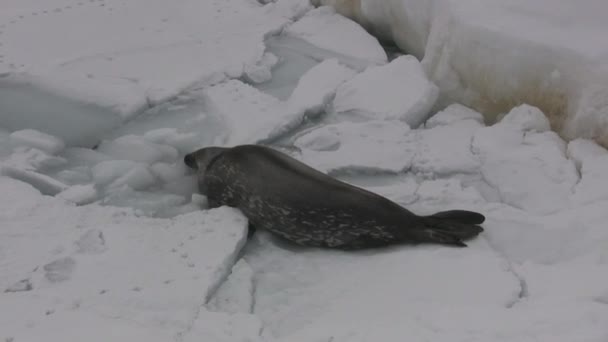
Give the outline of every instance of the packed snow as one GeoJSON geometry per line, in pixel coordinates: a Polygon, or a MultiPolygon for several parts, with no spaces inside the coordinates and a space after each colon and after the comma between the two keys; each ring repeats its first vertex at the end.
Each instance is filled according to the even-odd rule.
{"type": "MultiPolygon", "coordinates": [[[[389,59],[378,41],[354,22],[328,7],[313,9],[307,0],[247,1],[143,1],[0,0],[0,207],[0,341],[70,341],[302,341],[573,341],[604,342],[608,340],[608,192],[608,150],[584,136],[567,142],[551,129],[554,117],[537,103],[515,105],[499,113],[477,110],[462,104],[444,105],[445,82],[429,69],[429,56],[459,71],[460,55],[490,68],[500,62],[519,63],[514,53],[498,57],[480,48],[467,55],[456,45],[483,36],[503,51],[519,45],[516,39],[507,45],[492,28],[503,22],[506,32],[519,22],[504,18],[482,33],[477,21],[458,21],[472,2],[463,2],[426,27],[425,20],[435,15],[415,1],[385,1],[399,13],[418,13],[407,24],[431,30],[424,35],[394,36],[419,57],[428,49],[421,63],[412,54],[389,59]],[[331,175],[380,194],[421,215],[449,209],[470,209],[485,214],[484,232],[462,249],[431,245],[403,246],[351,252],[298,247],[259,230],[249,239],[247,220],[236,208],[208,208],[206,198],[196,192],[196,175],[183,164],[183,155],[205,146],[246,144],[263,142],[331,175]],[[444,42],[440,57],[427,44],[434,39],[444,42]],[[453,37],[436,28],[450,23],[453,37]]],[[[492,11],[546,20],[557,17],[564,3],[547,12],[535,2],[527,7],[519,2],[492,11]]],[[[531,32],[530,46],[520,58],[546,57],[556,45],[533,45],[543,32],[554,43],[553,30],[531,32]]],[[[382,6],[369,13],[369,1],[361,1],[364,11],[345,13],[379,30],[382,6]]],[[[540,72],[562,57],[546,59],[540,72]]]]}

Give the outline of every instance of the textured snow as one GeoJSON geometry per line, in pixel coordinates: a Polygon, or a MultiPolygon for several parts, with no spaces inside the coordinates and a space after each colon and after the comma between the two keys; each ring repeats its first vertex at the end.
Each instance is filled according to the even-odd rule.
{"type": "MultiPolygon", "coordinates": [[[[0,80],[0,341],[222,341],[229,342],[304,341],[575,341],[604,342],[608,339],[608,187],[608,150],[589,139],[565,141],[548,128],[554,114],[536,102],[502,110],[493,122],[495,111],[478,111],[459,104],[438,103],[435,112],[432,85],[413,56],[404,56],[384,65],[377,41],[355,24],[325,8],[310,11],[308,1],[289,0],[212,2],[118,1],[0,0],[0,66],[30,48],[32,53],[0,80]],[[356,252],[346,252],[297,247],[260,230],[247,241],[248,223],[238,210],[226,208],[207,209],[207,198],[196,193],[196,175],[182,163],[184,154],[205,146],[264,142],[345,181],[383,195],[421,215],[455,208],[479,211],[487,217],[482,234],[462,249],[433,245],[403,246],[356,252]],[[62,66],[68,56],[77,60],[62,66]]],[[[510,71],[519,55],[550,63],[558,57],[498,40],[496,31],[460,30],[468,23],[441,19],[426,27],[438,35],[438,25],[449,25],[444,46],[442,67],[461,70],[457,56],[467,49],[471,64],[510,71]],[[486,47],[508,54],[498,59],[486,47]],[[467,46],[468,39],[478,39],[480,47],[467,46]]],[[[381,19],[386,5],[408,4],[392,12],[395,21],[407,9],[410,27],[423,27],[431,14],[423,3],[399,0],[363,5],[381,19]]],[[[535,7],[537,11],[518,14],[543,20],[568,6],[560,3],[546,8],[516,2],[494,8],[497,14],[535,7]]],[[[422,35],[410,34],[411,54],[427,44],[422,35]]],[[[510,19],[497,17],[473,19],[491,28],[510,19]]],[[[455,19],[460,7],[454,6],[446,17],[455,19]]],[[[562,17],[560,23],[576,23],[576,18],[562,17]]],[[[479,13],[488,10],[490,2],[479,4],[479,13]]],[[[530,39],[538,38],[539,31],[529,30],[530,39]]],[[[543,71],[532,67],[528,75],[543,71]]]]}

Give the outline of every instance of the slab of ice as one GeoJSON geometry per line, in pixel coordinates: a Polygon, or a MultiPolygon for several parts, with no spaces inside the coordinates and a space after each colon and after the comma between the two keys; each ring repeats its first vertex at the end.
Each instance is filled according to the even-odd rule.
{"type": "Polygon", "coordinates": [[[35,171],[9,166],[2,166],[0,169],[0,176],[7,176],[24,182],[29,184],[38,190],[43,194],[48,195],[55,195],[67,189],[69,187],[60,181],[41,173],[35,171]]]}
{"type": "Polygon", "coordinates": [[[143,189],[151,185],[155,182],[155,177],[149,170],[147,165],[127,160],[112,160],[102,162],[94,166],[91,170],[94,181],[99,186],[104,186],[110,188],[118,188],[126,185],[133,189],[143,189]]]}
{"type": "Polygon", "coordinates": [[[85,340],[100,341],[108,340],[129,341],[133,338],[142,338],[149,341],[165,341],[175,339],[189,331],[207,298],[227,274],[246,238],[246,221],[240,213],[227,207],[204,212],[200,211],[167,219],[155,219],[136,217],[131,210],[100,207],[96,205],[77,207],[52,198],[41,196],[20,182],[0,176],[0,188],[13,194],[10,200],[2,200],[3,210],[0,216],[4,235],[13,237],[0,239],[0,248],[3,252],[0,276],[0,301],[4,309],[0,311],[0,331],[3,338],[33,341],[85,340]],[[21,281],[30,285],[19,287],[21,292],[3,291],[21,281]],[[16,306],[20,310],[5,310],[16,306]]]}
{"type": "Polygon", "coordinates": [[[598,144],[591,140],[581,138],[570,141],[568,144],[566,153],[569,158],[574,161],[579,171],[586,160],[591,159],[602,156],[608,154],[608,150],[598,145],[598,144]]]}
{"type": "Polygon", "coordinates": [[[467,120],[472,120],[481,124],[483,124],[483,118],[482,114],[462,105],[458,104],[451,104],[443,110],[435,114],[428,119],[425,123],[425,128],[431,128],[439,126],[443,126],[451,124],[458,121],[467,120]]]}
{"type": "Polygon", "coordinates": [[[162,144],[156,144],[145,140],[144,138],[132,135],[128,135],[109,141],[103,141],[97,148],[98,151],[107,155],[112,159],[117,160],[130,160],[150,164],[161,161],[171,162],[177,159],[178,151],[170,146],[162,144]]]}
{"type": "Polygon", "coordinates": [[[387,57],[385,52],[375,37],[372,36],[356,23],[347,18],[336,13],[334,9],[330,7],[322,7],[310,11],[292,25],[288,26],[284,33],[303,39],[316,46],[363,62],[363,63],[380,65],[387,63],[387,57]]]}
{"type": "Polygon", "coordinates": [[[428,129],[424,129],[415,131],[417,137],[416,142],[417,147],[416,154],[413,160],[412,170],[423,175],[434,177],[443,177],[458,173],[473,174],[479,172],[480,163],[478,159],[471,150],[471,144],[476,131],[484,127],[474,120],[461,120],[449,125],[443,125],[428,129]]]}
{"type": "MultiPolygon", "coordinates": [[[[339,341],[356,340],[366,341],[365,336],[380,327],[401,332],[398,339],[396,334],[389,340],[396,341],[406,336],[434,329],[425,325],[435,321],[431,316],[451,308],[456,311],[470,309],[480,313],[502,308],[516,296],[519,289],[516,279],[504,269],[504,261],[493,253],[483,241],[477,241],[467,250],[426,247],[417,248],[409,247],[372,252],[347,253],[313,250],[295,251],[283,250],[270,244],[264,244],[264,249],[249,255],[248,261],[258,272],[256,298],[256,313],[267,323],[264,333],[267,338],[277,337],[284,341],[318,341],[330,339],[334,335],[339,341]],[[474,274],[483,275],[493,285],[481,284],[474,274]],[[451,280],[447,282],[436,281],[439,275],[451,280]],[[390,293],[395,295],[378,295],[390,293]]],[[[440,325],[447,333],[459,329],[441,320],[440,325]]],[[[377,331],[370,336],[373,340],[385,338],[377,331]]]]}
{"type": "Polygon", "coordinates": [[[264,327],[263,322],[255,315],[239,313],[235,314],[212,312],[202,309],[196,320],[194,321],[190,330],[185,334],[181,340],[185,342],[209,341],[220,342],[262,342],[265,340],[260,337],[264,327]]]}
{"type": "Polygon", "coordinates": [[[357,122],[356,123],[346,122],[325,125],[311,131],[297,138],[293,144],[301,149],[301,160],[325,172],[346,172],[351,171],[382,172],[390,172],[394,173],[403,171],[410,168],[415,152],[414,138],[407,124],[400,121],[379,121],[357,122]]]}
{"type": "Polygon", "coordinates": [[[412,56],[402,56],[383,66],[371,67],[339,87],[333,104],[335,111],[357,114],[371,119],[402,120],[409,124],[413,128],[417,127],[425,121],[438,96],[438,88],[428,80],[418,61],[412,56]]]}
{"type": "Polygon", "coordinates": [[[300,78],[293,92],[287,102],[288,109],[298,112],[319,113],[331,101],[337,88],[346,81],[352,78],[356,74],[353,70],[342,65],[335,59],[327,59],[312,68],[300,78]]]}
{"type": "Polygon", "coordinates": [[[595,157],[591,159],[587,159],[582,166],[581,171],[581,179],[574,190],[573,201],[577,203],[592,203],[598,201],[603,201],[608,200],[608,189],[603,185],[606,180],[608,169],[608,154],[603,154],[603,155],[595,157]]]}
{"type": "Polygon", "coordinates": [[[18,146],[26,146],[36,148],[50,154],[56,154],[63,150],[65,146],[63,141],[62,141],[56,137],[31,129],[25,129],[27,130],[16,131],[10,134],[9,136],[11,144],[18,146]]]}
{"type": "Polygon", "coordinates": [[[214,294],[213,298],[209,302],[206,306],[210,311],[219,312],[223,312],[231,314],[244,313],[252,313],[254,304],[253,299],[255,289],[253,280],[254,272],[244,259],[240,259],[232,268],[231,273],[214,294]]]}
{"type": "Polygon", "coordinates": [[[30,170],[38,170],[42,171],[56,167],[60,167],[67,163],[67,159],[59,156],[49,155],[48,153],[36,148],[32,148],[21,145],[10,149],[10,154],[2,161],[6,166],[10,166],[21,169],[30,170]]]}
{"type": "Polygon", "coordinates": [[[96,188],[91,183],[86,185],[76,185],[72,186],[57,194],[57,197],[61,198],[67,201],[80,205],[87,204],[92,202],[96,200],[98,195],[96,188]]]}
{"type": "Polygon", "coordinates": [[[203,90],[203,95],[207,110],[216,114],[222,121],[222,126],[226,127],[223,135],[217,137],[216,142],[230,146],[235,144],[252,143],[271,140],[284,134],[297,127],[307,118],[312,118],[321,113],[332,99],[338,86],[353,76],[355,71],[341,65],[334,59],[329,59],[317,65],[304,74],[291,95],[286,101],[282,101],[238,80],[230,80],[203,90]]]}
{"type": "Polygon", "coordinates": [[[524,104],[514,108],[502,118],[501,123],[506,124],[514,125],[524,131],[546,132],[550,130],[550,122],[544,114],[538,108],[524,104]]]}
{"type": "Polygon", "coordinates": [[[165,101],[194,84],[204,84],[228,77],[239,77],[244,74],[255,74],[254,69],[264,57],[264,35],[278,31],[308,9],[308,2],[286,0],[266,5],[245,0],[236,0],[217,2],[202,2],[191,0],[177,3],[153,2],[139,0],[125,3],[119,0],[88,1],[62,6],[58,0],[36,4],[30,3],[25,8],[11,0],[3,0],[3,14],[0,18],[0,76],[0,124],[12,130],[33,128],[64,138],[69,145],[92,145],[108,130],[152,105],[165,101]],[[133,13],[137,13],[137,20],[133,20],[133,13]]]}
{"type": "Polygon", "coordinates": [[[446,96],[474,107],[491,120],[498,114],[522,103],[529,103],[548,113],[552,126],[571,138],[580,137],[595,138],[605,146],[608,144],[608,123],[605,119],[608,112],[608,47],[604,39],[608,26],[602,14],[608,11],[608,5],[602,0],[567,1],[558,3],[546,0],[517,0],[506,3],[501,0],[478,1],[474,0],[448,0],[435,2],[422,0],[389,0],[380,2],[372,0],[317,0],[312,3],[334,6],[338,12],[356,20],[378,36],[395,42],[401,49],[422,59],[425,70],[446,96]]]}
{"type": "Polygon", "coordinates": [[[470,186],[465,186],[461,180],[453,178],[447,179],[425,180],[419,183],[415,193],[417,200],[408,207],[420,215],[429,215],[439,211],[455,209],[460,209],[471,210],[479,212],[485,201],[477,189],[470,186]]]}
{"type": "Polygon", "coordinates": [[[477,131],[472,144],[473,151],[478,154],[481,161],[481,171],[485,181],[497,189],[503,202],[518,208],[540,214],[547,214],[567,207],[569,203],[569,197],[575,185],[579,179],[575,164],[566,158],[565,152],[566,148],[564,141],[553,132],[536,133],[532,132],[525,132],[513,125],[499,123],[491,127],[484,128],[477,131]]]}

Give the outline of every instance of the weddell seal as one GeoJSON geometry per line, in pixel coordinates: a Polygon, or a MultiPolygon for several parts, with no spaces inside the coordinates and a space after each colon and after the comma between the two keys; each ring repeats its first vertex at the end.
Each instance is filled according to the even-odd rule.
{"type": "Polygon", "coordinates": [[[199,191],[207,197],[210,208],[228,206],[240,209],[253,227],[265,229],[297,244],[307,246],[347,249],[355,249],[384,246],[400,243],[417,243],[428,242],[459,246],[466,246],[463,241],[477,236],[483,229],[479,226],[485,219],[482,214],[461,210],[444,211],[428,216],[419,216],[399,205],[379,195],[335,179],[269,147],[257,145],[241,145],[230,148],[216,147],[206,147],[185,156],[184,163],[198,172],[199,191]]]}

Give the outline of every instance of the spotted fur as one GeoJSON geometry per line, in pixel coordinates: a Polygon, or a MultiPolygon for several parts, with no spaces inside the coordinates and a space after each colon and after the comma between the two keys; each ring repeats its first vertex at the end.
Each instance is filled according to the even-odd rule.
{"type": "Polygon", "coordinates": [[[408,243],[431,242],[464,246],[463,240],[472,238],[484,230],[478,225],[485,220],[481,214],[465,211],[455,210],[424,217],[420,216],[379,195],[337,180],[271,148],[257,145],[241,145],[231,148],[207,147],[187,155],[184,162],[199,171],[199,190],[207,196],[211,207],[226,205],[240,209],[254,227],[267,230],[295,243],[307,246],[349,249],[377,247],[398,243],[408,243]]]}

